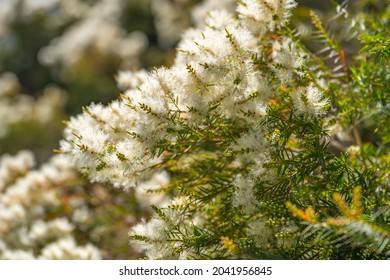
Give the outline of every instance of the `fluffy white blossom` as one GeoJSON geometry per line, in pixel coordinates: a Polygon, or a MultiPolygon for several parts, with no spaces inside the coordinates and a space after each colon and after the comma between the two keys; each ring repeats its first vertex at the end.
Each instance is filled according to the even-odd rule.
{"type": "Polygon", "coordinates": [[[114,185],[128,187],[133,185],[138,180],[139,172],[147,167],[147,164],[153,164],[153,161],[148,161],[147,156],[147,147],[142,141],[135,137],[130,136],[131,131],[129,126],[122,129],[122,125],[129,125],[138,119],[136,113],[124,104],[119,106],[113,105],[112,107],[90,106],[84,114],[71,119],[65,133],[67,140],[60,143],[63,151],[72,155],[74,163],[93,180],[103,182],[111,181],[114,185]],[[114,117],[105,119],[105,115],[110,116],[111,113],[114,117]]]}
{"type": "Polygon", "coordinates": [[[267,31],[273,31],[283,25],[287,22],[290,16],[290,10],[296,6],[296,2],[293,0],[243,0],[239,2],[237,10],[241,19],[248,27],[252,32],[256,34],[263,35],[267,31]]]}
{"type": "Polygon", "coordinates": [[[292,93],[292,97],[294,102],[294,108],[298,114],[303,114],[309,117],[316,117],[321,115],[325,113],[325,111],[329,105],[328,99],[324,98],[320,89],[310,84],[309,86],[302,90],[292,93]]]}
{"type": "MultiPolygon", "coordinates": [[[[238,151],[242,151],[244,154],[249,153],[256,153],[256,154],[268,151],[267,142],[264,138],[263,139],[259,131],[250,131],[246,133],[243,133],[236,141],[236,142],[232,147],[232,149],[238,151]]],[[[253,155],[249,155],[250,158],[253,159],[253,155]]]]}

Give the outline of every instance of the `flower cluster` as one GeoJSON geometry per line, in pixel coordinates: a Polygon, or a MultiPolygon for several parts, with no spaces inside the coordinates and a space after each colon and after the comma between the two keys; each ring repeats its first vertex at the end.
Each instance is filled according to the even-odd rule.
{"type": "Polygon", "coordinates": [[[0,161],[0,259],[100,259],[100,251],[91,244],[82,245],[77,244],[73,235],[74,226],[68,218],[54,215],[55,209],[60,204],[58,187],[77,181],[78,175],[71,167],[68,160],[61,156],[56,156],[38,170],[32,170],[34,163],[34,158],[30,151],[22,151],[14,156],[4,155],[0,161]]]}

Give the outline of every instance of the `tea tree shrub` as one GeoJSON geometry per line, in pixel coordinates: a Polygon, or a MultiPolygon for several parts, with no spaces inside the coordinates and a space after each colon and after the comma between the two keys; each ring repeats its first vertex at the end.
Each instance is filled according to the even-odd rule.
{"type": "Polygon", "coordinates": [[[93,182],[103,182],[125,189],[136,188],[157,173],[165,172],[170,177],[157,191],[173,197],[167,206],[153,207],[155,215],[130,229],[131,244],[143,249],[147,257],[153,259],[230,259],[245,258],[330,259],[387,259],[390,253],[389,234],[389,83],[388,4],[380,15],[361,14],[356,18],[349,15],[345,6],[338,6],[337,13],[340,22],[353,31],[362,48],[347,62],[343,47],[326,29],[314,11],[311,16],[315,37],[324,46],[321,51],[311,52],[287,24],[296,3],[291,0],[238,0],[235,14],[223,10],[210,12],[203,27],[186,30],[179,44],[174,64],[168,68],[159,68],[149,72],[130,72],[118,82],[126,89],[119,99],[106,106],[93,104],[85,108],[83,114],[71,118],[65,130],[65,138],[61,143],[61,151],[72,158],[73,164],[93,182]]]}

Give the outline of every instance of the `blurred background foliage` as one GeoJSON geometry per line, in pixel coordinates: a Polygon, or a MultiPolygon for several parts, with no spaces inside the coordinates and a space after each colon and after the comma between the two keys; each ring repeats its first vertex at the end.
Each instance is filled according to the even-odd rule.
{"type": "MultiPolygon", "coordinates": [[[[52,156],[62,136],[63,121],[80,112],[82,107],[94,102],[107,103],[117,97],[120,91],[116,87],[115,77],[119,70],[127,70],[143,68],[150,69],[162,65],[170,66],[174,58],[175,46],[180,38],[180,33],[196,23],[190,9],[202,5],[202,0],[18,0],[0,0],[0,105],[0,111],[0,133],[0,155],[8,153],[13,154],[22,149],[31,149],[40,164],[52,156]],[[40,115],[42,108],[34,104],[40,100],[52,108],[44,117],[40,115]],[[12,113],[22,117],[10,120],[12,113]]],[[[78,230],[78,238],[92,241],[104,250],[103,257],[111,259],[139,258],[140,253],[129,250],[127,233],[128,228],[147,213],[147,209],[139,205],[131,191],[123,196],[123,191],[96,184],[90,184],[81,180],[77,187],[73,186],[62,190],[63,203],[59,212],[64,213],[71,211],[65,202],[70,198],[81,197],[88,205],[93,218],[78,230]]],[[[318,49],[319,45],[312,38],[313,26],[310,15],[310,10],[314,9],[331,33],[339,39],[343,47],[347,64],[360,48],[359,41],[353,39],[334,18],[337,2],[300,0],[292,18],[292,26],[299,32],[309,49],[318,49]]],[[[351,13],[369,12],[374,14],[382,10],[387,0],[355,0],[350,2],[348,9],[351,13]]]]}

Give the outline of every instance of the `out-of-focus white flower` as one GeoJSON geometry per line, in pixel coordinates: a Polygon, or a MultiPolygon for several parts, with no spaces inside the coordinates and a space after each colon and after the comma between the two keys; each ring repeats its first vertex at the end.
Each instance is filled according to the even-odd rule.
{"type": "Polygon", "coordinates": [[[68,260],[73,259],[77,260],[100,259],[100,255],[98,250],[93,246],[89,244],[85,246],[78,246],[75,241],[72,237],[65,237],[53,243],[48,245],[42,249],[42,254],[37,258],[41,259],[60,260],[68,260]]]}
{"type": "Polygon", "coordinates": [[[56,5],[61,1],[59,0],[24,0],[24,3],[26,11],[30,11],[31,13],[41,11],[46,12],[51,8],[56,5]]]}
{"type": "Polygon", "coordinates": [[[34,166],[35,162],[33,154],[29,151],[21,151],[15,156],[3,155],[0,160],[0,192],[5,189],[6,186],[17,178],[25,173],[29,170],[34,166]]]}
{"type": "Polygon", "coordinates": [[[72,221],[73,221],[80,224],[85,223],[87,222],[91,215],[91,214],[88,209],[88,208],[84,206],[85,207],[79,207],[75,209],[72,215],[72,221]]]}
{"type": "Polygon", "coordinates": [[[351,155],[356,156],[360,154],[361,153],[361,149],[360,146],[354,145],[352,145],[347,148],[347,153],[351,155]]]}
{"type": "Polygon", "coordinates": [[[35,259],[34,255],[33,255],[32,251],[16,250],[5,250],[2,256],[1,255],[1,259],[6,260],[31,260],[35,259]]]}
{"type": "Polygon", "coordinates": [[[61,36],[52,40],[49,45],[40,50],[38,55],[40,62],[46,65],[51,65],[59,63],[67,68],[77,63],[89,50],[94,50],[104,55],[113,55],[122,59],[125,66],[133,65],[138,63],[137,57],[147,47],[147,38],[143,33],[136,31],[129,34],[122,28],[119,22],[123,4],[120,0],[100,0],[85,10],[85,14],[61,36]]]}
{"type": "Polygon", "coordinates": [[[12,96],[18,93],[19,93],[20,87],[19,81],[17,77],[14,73],[10,72],[5,72],[7,73],[3,73],[0,77],[0,98],[7,96],[12,96]]]}
{"type": "Polygon", "coordinates": [[[69,161],[62,155],[55,156],[38,170],[31,170],[35,159],[30,152],[23,151],[14,156],[4,155],[0,160],[0,240],[5,241],[0,243],[0,259],[83,259],[100,258],[99,250],[90,244],[83,247],[78,246],[73,239],[73,231],[75,227],[66,217],[50,217],[49,210],[59,205],[59,191],[58,186],[77,183],[78,175],[72,168],[69,161]]]}
{"type": "Polygon", "coordinates": [[[53,119],[58,113],[64,105],[65,101],[66,93],[62,90],[54,86],[49,86],[44,90],[44,94],[36,100],[30,96],[22,94],[18,94],[14,96],[0,96],[0,137],[4,137],[8,132],[11,126],[20,122],[36,122],[40,124],[45,124],[53,120],[53,119]]]}
{"type": "Polygon", "coordinates": [[[39,220],[32,224],[29,234],[31,239],[38,241],[55,237],[60,237],[68,234],[71,233],[74,228],[74,227],[67,219],[63,218],[58,218],[51,221],[46,222],[42,220],[39,220]]]}

